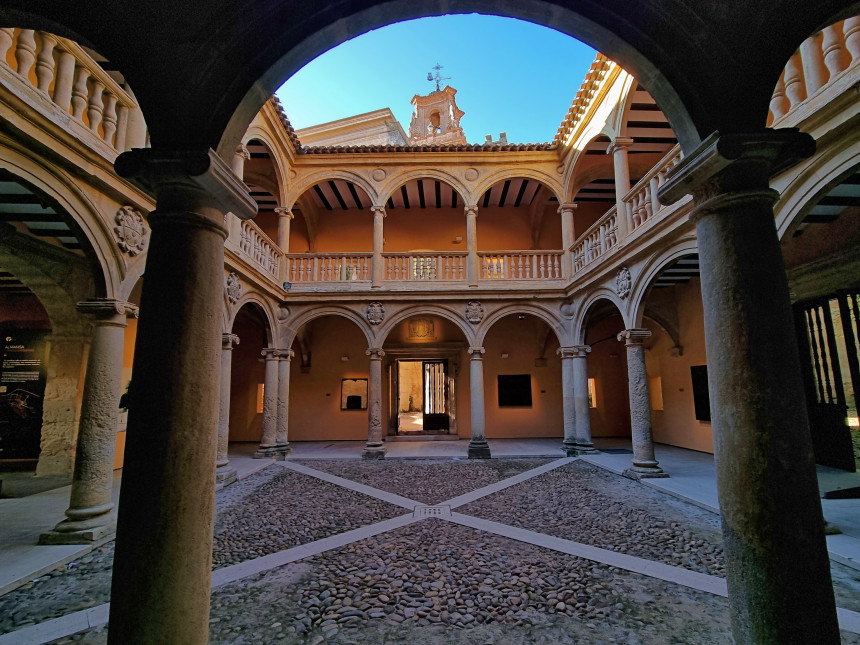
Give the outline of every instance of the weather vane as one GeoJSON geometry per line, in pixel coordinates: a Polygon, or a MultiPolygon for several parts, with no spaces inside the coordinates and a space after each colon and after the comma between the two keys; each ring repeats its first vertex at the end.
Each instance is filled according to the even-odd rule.
{"type": "Polygon", "coordinates": [[[436,85],[436,92],[441,91],[441,81],[446,80],[450,80],[450,77],[442,77],[440,73],[442,66],[437,62],[433,68],[431,68],[435,70],[435,77],[432,72],[428,72],[427,80],[431,82],[435,81],[436,85]]]}

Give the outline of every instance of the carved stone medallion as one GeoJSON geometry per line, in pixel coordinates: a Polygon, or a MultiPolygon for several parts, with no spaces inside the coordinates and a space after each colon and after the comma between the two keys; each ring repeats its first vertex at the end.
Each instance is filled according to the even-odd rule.
{"type": "Polygon", "coordinates": [[[142,253],[145,249],[147,231],[141,214],[134,207],[128,205],[120,207],[114,219],[117,225],[114,229],[120,249],[132,256],[142,253]]]}
{"type": "Polygon", "coordinates": [[[287,321],[291,313],[289,307],[284,304],[279,304],[277,312],[277,318],[279,322],[283,323],[287,321]]]}
{"type": "Polygon", "coordinates": [[[384,320],[384,308],[381,302],[372,302],[368,304],[365,312],[367,321],[372,325],[378,325],[384,320]]]}
{"type": "Polygon", "coordinates": [[[483,320],[484,314],[484,309],[479,301],[472,300],[467,303],[466,311],[465,314],[467,321],[474,325],[478,324],[483,320]]]}
{"type": "Polygon", "coordinates": [[[227,275],[225,289],[226,296],[230,303],[236,304],[241,295],[241,283],[237,274],[233,273],[227,275]]]}
{"type": "Polygon", "coordinates": [[[408,328],[408,336],[409,340],[427,341],[436,339],[434,320],[427,318],[417,318],[409,321],[408,328]]]}
{"type": "Polygon", "coordinates": [[[628,268],[624,267],[619,270],[619,272],[616,278],[615,290],[618,296],[623,299],[629,295],[632,285],[632,277],[628,268]]]}

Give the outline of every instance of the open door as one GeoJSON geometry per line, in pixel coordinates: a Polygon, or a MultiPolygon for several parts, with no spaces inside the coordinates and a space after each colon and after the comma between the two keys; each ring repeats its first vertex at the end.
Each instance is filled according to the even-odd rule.
{"type": "Polygon", "coordinates": [[[397,435],[444,434],[449,431],[450,425],[448,370],[448,363],[447,359],[413,360],[397,360],[396,374],[397,404],[397,435]]]}
{"type": "Polygon", "coordinates": [[[448,397],[447,388],[447,361],[443,360],[436,361],[423,361],[423,384],[424,394],[423,419],[424,431],[449,431],[449,416],[447,406],[448,397]]]}

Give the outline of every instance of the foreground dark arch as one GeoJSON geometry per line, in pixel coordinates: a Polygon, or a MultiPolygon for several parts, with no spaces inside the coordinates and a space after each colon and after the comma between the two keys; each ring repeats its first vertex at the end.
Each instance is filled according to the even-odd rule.
{"type": "Polygon", "coordinates": [[[412,18],[474,12],[519,18],[556,29],[594,46],[628,70],[652,93],[672,124],[684,149],[688,151],[712,131],[753,131],[765,125],[771,92],[786,61],[805,37],[839,17],[849,16],[859,3],[842,0],[779,0],[703,2],[696,0],[634,0],[608,4],[594,0],[431,0],[427,2],[362,0],[320,4],[283,0],[261,0],[248,7],[229,0],[190,0],[180,3],[152,0],[144,4],[119,0],[96,0],[82,5],[40,0],[9,0],[0,11],[1,26],[33,27],[64,35],[91,45],[106,55],[131,83],[147,117],[154,146],[219,148],[230,154],[252,118],[275,89],[309,60],[346,40],[385,25],[412,18]]]}

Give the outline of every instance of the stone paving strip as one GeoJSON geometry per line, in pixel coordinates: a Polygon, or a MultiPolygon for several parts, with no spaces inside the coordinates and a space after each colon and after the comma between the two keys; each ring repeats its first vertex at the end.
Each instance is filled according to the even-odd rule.
{"type": "Polygon", "coordinates": [[[581,460],[547,472],[520,485],[481,499],[460,508],[461,512],[501,523],[542,533],[711,575],[725,576],[725,564],[718,516],[624,478],[613,475],[581,460]]]}
{"type": "MultiPolygon", "coordinates": [[[[384,510],[393,513],[393,517],[276,552],[218,569],[213,572],[213,588],[228,589],[295,566],[295,561],[314,562],[331,554],[366,548],[360,545],[375,541],[377,550],[371,552],[375,556],[389,558],[391,545],[388,539],[405,531],[417,531],[421,536],[439,530],[429,526],[468,527],[486,540],[516,541],[544,549],[550,549],[558,558],[572,556],[587,567],[610,567],[613,576],[625,570],[648,576],[653,579],[682,586],[716,596],[725,596],[725,581],[720,578],[617,552],[571,541],[566,539],[459,513],[451,513],[450,508],[468,504],[491,495],[498,499],[508,493],[516,493],[520,489],[510,488],[521,484],[534,488],[536,484],[544,484],[539,478],[559,473],[576,459],[557,459],[547,463],[545,459],[535,468],[446,501],[438,505],[446,511],[428,521],[419,512],[397,515],[397,508],[433,510],[411,499],[291,462],[281,462],[282,469],[270,470],[237,485],[234,491],[229,488],[219,495],[216,526],[224,531],[237,507],[249,507],[255,510],[267,508],[268,496],[274,500],[296,494],[292,484],[313,488],[309,481],[314,480],[318,488],[321,482],[330,485],[323,494],[329,500],[321,506],[316,502],[310,506],[324,507],[326,512],[335,513],[333,508],[339,504],[351,512],[356,511],[356,499],[345,504],[345,488],[362,500],[358,507],[365,509],[383,501],[384,510]]],[[[0,645],[20,645],[43,643],[73,634],[83,629],[91,629],[105,626],[107,619],[107,603],[27,627],[0,636],[0,645]]],[[[844,609],[839,609],[840,626],[845,630],[860,634],[860,614],[844,609]]],[[[401,557],[409,558],[409,549],[419,550],[428,548],[421,540],[411,542],[407,540],[399,544],[401,557]]],[[[345,618],[345,623],[352,624],[363,616],[358,614],[342,615],[360,609],[342,609],[351,606],[341,598],[341,611],[338,619],[345,618]]],[[[431,626],[438,621],[431,621],[429,611],[420,617],[416,606],[402,607],[410,618],[417,616],[419,622],[426,619],[431,626]]],[[[332,637],[341,623],[319,620],[316,625],[321,629],[326,626],[326,637],[332,637]]],[[[442,549],[443,556],[450,556],[459,546],[456,542],[446,544],[434,544],[433,548],[442,549]]],[[[472,629],[481,622],[471,613],[473,620],[458,626],[457,621],[439,621],[457,627],[472,629]]],[[[423,560],[415,560],[421,572],[430,567],[426,555],[423,560]]],[[[556,501],[542,495],[541,507],[555,505],[556,501]]],[[[401,574],[404,585],[394,584],[398,588],[410,589],[408,576],[401,574]]],[[[295,637],[296,633],[279,630],[276,637],[295,637]]],[[[444,529],[441,534],[450,534],[458,529],[444,529]]],[[[313,626],[313,620],[305,624],[305,632],[313,626]]],[[[338,575],[350,572],[340,567],[338,575]]],[[[504,621],[510,616],[505,606],[504,621]]],[[[578,600],[571,608],[580,609],[578,600]]],[[[366,618],[373,618],[368,611],[363,614],[366,618]]],[[[561,600],[554,604],[563,603],[567,612],[567,603],[561,600]]],[[[637,485],[626,481],[621,486],[637,485]]],[[[504,554],[511,558],[510,548],[504,554]]],[[[621,642],[640,642],[630,639],[621,642]]],[[[286,519],[296,519],[288,514],[286,519]]],[[[106,584],[109,592],[109,579],[106,584]]]]}
{"type": "MultiPolygon", "coordinates": [[[[388,459],[375,461],[319,460],[299,462],[315,470],[324,472],[416,500],[421,503],[435,505],[449,499],[501,481],[548,463],[554,463],[558,458],[526,458],[478,460],[450,459],[388,459]]],[[[297,463],[289,460],[285,463],[297,463]]]]}

